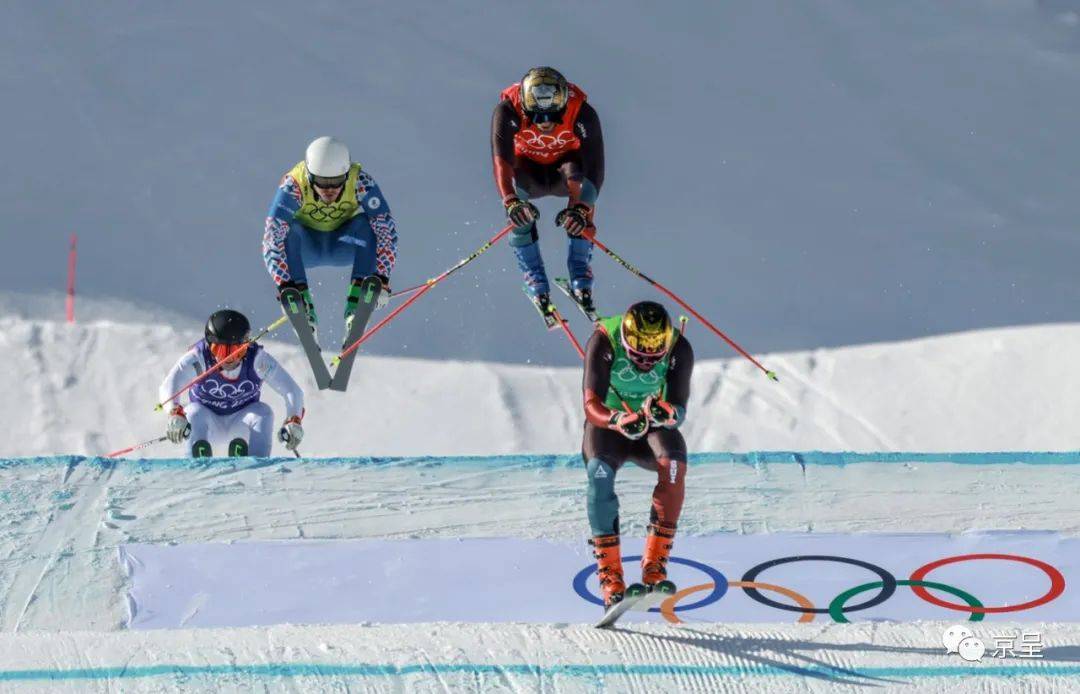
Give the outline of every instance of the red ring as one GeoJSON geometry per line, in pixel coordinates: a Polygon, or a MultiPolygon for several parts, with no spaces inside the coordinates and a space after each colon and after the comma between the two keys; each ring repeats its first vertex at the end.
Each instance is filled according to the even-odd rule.
{"type": "Polygon", "coordinates": [[[1043,596],[1034,600],[1017,605],[996,607],[974,607],[947,602],[932,595],[922,586],[916,585],[911,587],[913,592],[927,602],[949,609],[971,613],[1006,613],[1027,610],[1047,604],[1061,595],[1065,589],[1065,578],[1058,569],[1044,562],[1031,558],[1017,555],[999,554],[969,554],[945,558],[927,564],[914,571],[910,576],[910,581],[923,581],[931,571],[944,565],[964,561],[982,559],[995,559],[1022,562],[1039,568],[1050,578],[1051,584],[1050,590],[1043,596]]]}

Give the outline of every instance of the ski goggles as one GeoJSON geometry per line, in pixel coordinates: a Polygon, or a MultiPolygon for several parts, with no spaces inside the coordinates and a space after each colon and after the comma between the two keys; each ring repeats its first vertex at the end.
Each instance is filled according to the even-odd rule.
{"type": "Polygon", "coordinates": [[[632,363],[642,371],[647,371],[652,369],[666,357],[667,352],[657,353],[645,353],[627,349],[627,356],[632,363]]]}
{"type": "Polygon", "coordinates": [[[311,184],[315,187],[323,189],[333,189],[342,187],[346,182],[348,173],[339,176],[327,177],[311,175],[310,180],[311,184]]]}
{"type": "Polygon", "coordinates": [[[539,111],[525,112],[533,124],[557,123],[561,124],[565,109],[554,111],[539,111]]]}
{"type": "Polygon", "coordinates": [[[665,331],[659,334],[650,336],[640,336],[636,339],[628,339],[624,331],[622,338],[622,344],[627,353],[628,358],[641,370],[648,370],[654,367],[666,357],[670,348],[672,331],[665,331]]]}
{"type": "Polygon", "coordinates": [[[240,344],[218,343],[209,344],[209,349],[216,362],[221,363],[230,360],[230,355],[233,361],[241,359],[246,355],[250,343],[245,342],[240,344]]]}

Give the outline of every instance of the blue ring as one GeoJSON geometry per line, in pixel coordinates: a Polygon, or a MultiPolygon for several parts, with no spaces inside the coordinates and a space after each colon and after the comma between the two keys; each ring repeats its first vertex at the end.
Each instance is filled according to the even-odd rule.
{"type": "MultiPolygon", "coordinates": [[[[728,589],[728,579],[718,570],[706,564],[692,560],[671,556],[669,562],[683,565],[698,569],[710,577],[714,583],[713,591],[696,602],[683,605],[678,605],[674,608],[676,612],[704,607],[719,601],[726,593],[728,589]]],[[[590,592],[587,586],[587,580],[596,570],[595,565],[589,565],[577,573],[572,582],[573,588],[578,595],[587,601],[600,606],[604,605],[603,600],[590,592]]],[[[637,561],[641,559],[641,554],[624,557],[625,561],[637,561]]],[[[661,612],[658,607],[650,608],[650,612],[661,612]]]]}

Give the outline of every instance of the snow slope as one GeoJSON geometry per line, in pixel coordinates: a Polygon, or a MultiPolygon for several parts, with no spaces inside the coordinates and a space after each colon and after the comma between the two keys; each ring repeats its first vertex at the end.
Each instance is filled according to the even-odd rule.
{"type": "MultiPolygon", "coordinates": [[[[1080,450],[1080,430],[1073,424],[1080,407],[1080,371],[1069,368],[1067,355],[1080,351],[1080,325],[1066,324],[980,331],[898,343],[758,356],[780,375],[780,384],[772,383],[744,359],[701,360],[695,370],[689,420],[684,430],[693,451],[786,450],[1080,450]]],[[[269,341],[266,346],[304,384],[308,397],[304,453],[311,456],[374,455],[479,455],[529,453],[570,453],[578,449],[583,416],[580,406],[580,369],[359,356],[348,393],[317,392],[298,347],[290,342],[269,341]]],[[[158,385],[171,365],[202,334],[160,325],[98,321],[74,324],[0,316],[0,357],[8,367],[0,373],[1,392],[17,395],[0,400],[0,416],[18,435],[0,439],[0,455],[103,454],[162,434],[165,417],[153,411],[158,385]]],[[[691,323],[688,334],[696,345],[717,339],[691,323]]],[[[177,449],[163,443],[143,452],[150,457],[169,457],[177,449]]],[[[559,332],[550,334],[549,350],[570,349],[559,332]]],[[[271,392],[265,398],[281,413],[281,401],[271,392]]],[[[392,326],[372,340],[391,339],[392,326]]],[[[576,322],[582,340],[589,334],[576,322]]]]}
{"type": "MultiPolygon", "coordinates": [[[[186,543],[295,539],[518,537],[578,543],[585,541],[581,470],[575,453],[580,432],[579,370],[361,356],[349,393],[311,395],[307,454],[377,456],[373,459],[220,461],[197,466],[165,460],[123,460],[114,466],[75,457],[5,460],[0,474],[0,690],[37,691],[47,683],[67,691],[292,690],[522,690],[593,691],[597,688],[649,688],[855,690],[867,685],[983,692],[1073,685],[1080,674],[1074,625],[1018,625],[1043,631],[1047,648],[1045,661],[989,661],[968,667],[939,653],[937,636],[947,623],[743,626],[690,623],[679,626],[635,625],[604,635],[573,625],[411,625],[296,626],[120,633],[128,608],[116,549],[123,543],[186,543]],[[381,418],[366,427],[360,415],[375,401],[381,418]],[[431,458],[474,453],[488,458],[431,458]]],[[[1078,326],[1062,325],[984,331],[908,342],[760,357],[782,377],[775,385],[740,361],[704,361],[696,373],[687,432],[693,449],[1077,449],[1069,424],[1076,407],[1071,371],[1030,354],[1069,354],[1080,339],[1078,326]]],[[[826,456],[728,456],[697,456],[681,531],[697,537],[717,532],[961,532],[971,529],[1049,530],[1080,536],[1080,517],[1070,495],[1080,471],[1066,456],[1015,456],[1043,464],[933,462],[936,456],[873,455],[841,467],[826,456]]],[[[2,455],[100,451],[159,434],[161,416],[150,411],[159,375],[198,334],[165,326],[99,321],[74,325],[9,316],[0,319],[0,359],[13,366],[0,375],[6,393],[0,417],[23,437],[2,455]]],[[[619,479],[625,533],[642,535],[652,484],[648,474],[630,470],[619,479]]],[[[304,374],[301,356],[289,343],[269,343],[290,369],[304,374]]],[[[164,457],[171,446],[146,451],[164,457]]]]}

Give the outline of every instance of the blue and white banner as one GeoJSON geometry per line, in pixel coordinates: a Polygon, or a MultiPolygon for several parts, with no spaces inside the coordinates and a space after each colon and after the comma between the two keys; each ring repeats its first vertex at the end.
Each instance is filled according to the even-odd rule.
{"type": "MultiPolygon", "coordinates": [[[[120,560],[129,577],[130,629],[149,629],[266,625],[287,623],[532,622],[592,623],[601,611],[592,559],[584,546],[521,539],[373,540],[345,541],[312,540],[165,545],[133,544],[121,546],[120,560]]],[[[706,622],[828,622],[877,620],[1020,621],[1080,621],[1080,594],[1070,584],[1080,573],[1080,541],[1046,533],[984,533],[955,536],[927,534],[775,534],[678,537],[668,571],[680,592],[650,613],[631,614],[629,621],[706,622]]],[[[627,581],[637,580],[642,541],[625,538],[622,550],[627,581]]]]}

